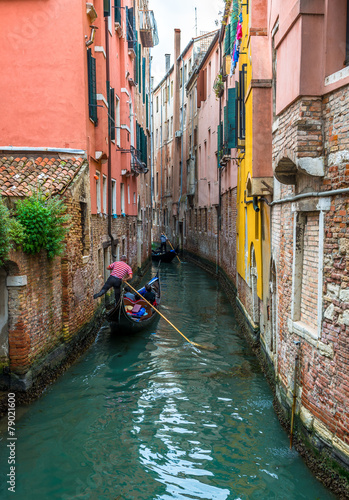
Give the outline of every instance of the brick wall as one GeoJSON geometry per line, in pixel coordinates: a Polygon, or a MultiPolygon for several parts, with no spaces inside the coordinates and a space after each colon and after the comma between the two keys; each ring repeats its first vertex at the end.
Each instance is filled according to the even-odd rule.
{"type": "MultiPolygon", "coordinates": [[[[214,205],[210,207],[192,208],[187,210],[186,217],[188,228],[184,249],[216,265],[217,261],[218,242],[217,239],[217,209],[214,205]]],[[[237,215],[236,200],[236,188],[228,191],[222,194],[221,221],[219,266],[235,286],[236,283],[236,219],[237,215]]]]}
{"type": "MultiPolygon", "coordinates": [[[[297,350],[299,349],[300,361],[298,399],[297,411],[313,445],[318,447],[320,442],[331,448],[334,454],[349,457],[349,415],[348,411],[349,385],[348,371],[349,365],[349,234],[348,230],[349,212],[349,193],[331,195],[331,208],[324,212],[323,230],[319,226],[319,210],[305,212],[306,218],[304,241],[301,305],[301,323],[310,326],[317,323],[318,275],[319,241],[323,240],[323,306],[321,312],[322,322],[319,337],[290,330],[292,294],[293,246],[293,227],[295,214],[290,203],[283,203],[272,207],[272,254],[276,264],[278,301],[277,320],[277,353],[275,361],[279,399],[290,409],[292,401],[294,363],[297,350]],[[300,340],[300,348],[294,344],[293,340],[300,340]]],[[[349,91],[347,87],[325,97],[322,102],[319,98],[296,101],[279,118],[279,127],[274,135],[273,148],[274,165],[285,153],[296,161],[297,157],[315,157],[321,153],[325,158],[325,176],[321,178],[306,177],[300,173],[294,186],[281,186],[278,198],[295,195],[300,192],[349,188],[349,153],[348,127],[349,91]],[[297,119],[301,121],[302,128],[291,126],[297,119]],[[317,132],[320,121],[322,129],[322,139],[317,132]]]]}
{"type": "MultiPolygon", "coordinates": [[[[35,255],[26,255],[19,251],[12,251],[6,266],[7,276],[26,276],[28,285],[16,287],[8,287],[8,314],[9,366],[12,376],[13,388],[28,389],[33,381],[29,372],[35,372],[35,376],[40,376],[40,372],[52,364],[53,353],[60,351],[63,344],[67,347],[66,352],[93,322],[98,304],[93,298],[93,294],[99,291],[104,282],[104,263],[99,262],[99,256],[104,254],[104,247],[110,252],[107,216],[90,216],[87,209],[87,219],[82,216],[82,194],[89,192],[88,183],[87,170],[64,195],[64,201],[71,219],[71,226],[66,239],[66,248],[64,254],[49,262],[44,251],[35,255]]],[[[119,256],[124,250],[127,255],[131,266],[137,271],[137,220],[136,215],[112,219],[112,233],[119,245],[119,256]]],[[[144,232],[144,249],[143,260],[146,252],[149,235],[144,232]]],[[[148,221],[145,213],[142,223],[146,232],[148,221]]]]}
{"type": "Polygon", "coordinates": [[[303,322],[312,328],[316,328],[318,317],[317,311],[318,301],[318,275],[319,253],[319,216],[318,211],[314,213],[307,213],[304,231],[303,258],[303,271],[301,297],[301,321],[303,322]]]}

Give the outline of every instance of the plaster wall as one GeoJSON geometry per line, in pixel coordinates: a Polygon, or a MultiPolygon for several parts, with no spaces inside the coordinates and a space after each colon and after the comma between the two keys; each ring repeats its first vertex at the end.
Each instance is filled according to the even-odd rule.
{"type": "Polygon", "coordinates": [[[2,50],[2,67],[7,69],[2,74],[0,85],[2,100],[2,112],[0,116],[0,126],[1,144],[6,146],[70,148],[86,150],[86,123],[88,112],[85,73],[86,65],[85,34],[82,21],[82,8],[86,9],[85,5],[67,0],[51,1],[36,1],[24,2],[20,0],[15,0],[1,3],[2,20],[6,20],[6,29],[1,30],[0,39],[2,50]]]}

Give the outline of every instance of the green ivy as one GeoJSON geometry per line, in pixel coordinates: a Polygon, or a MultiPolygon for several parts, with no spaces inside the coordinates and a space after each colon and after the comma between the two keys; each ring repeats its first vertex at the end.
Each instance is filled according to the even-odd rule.
{"type": "Polygon", "coordinates": [[[16,203],[16,215],[18,220],[24,228],[24,238],[22,246],[24,252],[30,254],[35,254],[39,252],[43,249],[47,250],[47,255],[50,260],[64,251],[64,239],[69,229],[68,222],[71,218],[65,214],[66,208],[62,200],[55,198],[46,198],[39,190],[32,195],[16,203]]]}
{"type": "Polygon", "coordinates": [[[0,195],[0,265],[1,267],[8,258],[8,255],[11,248],[20,246],[23,242],[24,235],[24,231],[22,225],[15,218],[11,217],[11,211],[7,207],[4,202],[2,197],[0,195]]]}

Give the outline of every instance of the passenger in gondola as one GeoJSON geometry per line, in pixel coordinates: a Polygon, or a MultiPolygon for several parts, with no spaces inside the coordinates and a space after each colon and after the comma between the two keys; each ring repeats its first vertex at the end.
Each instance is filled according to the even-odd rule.
{"type": "Polygon", "coordinates": [[[161,232],[160,241],[161,244],[160,249],[161,254],[162,252],[166,253],[166,246],[167,238],[165,234],[161,232]]]}
{"type": "Polygon", "coordinates": [[[135,294],[132,293],[130,288],[127,286],[125,286],[124,289],[124,297],[126,297],[130,299],[131,301],[135,302],[137,300],[135,294]]]}
{"type": "Polygon", "coordinates": [[[151,287],[149,284],[146,284],[145,286],[145,290],[142,294],[142,291],[141,293],[146,300],[152,304],[154,304],[156,300],[156,296],[151,287]]]}

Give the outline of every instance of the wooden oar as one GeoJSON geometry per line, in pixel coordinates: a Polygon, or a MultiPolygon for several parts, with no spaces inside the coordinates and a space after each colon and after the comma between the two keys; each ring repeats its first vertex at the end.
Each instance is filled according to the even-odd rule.
{"type": "Polygon", "coordinates": [[[167,239],[167,240],[169,243],[172,249],[175,251],[176,255],[177,258],[180,263],[182,263],[177,254],[177,253],[172,245],[170,241],[167,237],[166,235],[165,235],[167,239]]]}
{"type": "Polygon", "coordinates": [[[148,301],[134,288],[132,286],[129,282],[127,282],[127,286],[128,286],[138,295],[157,313],[175,329],[181,336],[185,338],[186,341],[193,345],[198,347],[210,349],[212,347],[206,347],[200,344],[190,341],[184,334],[180,332],[180,330],[167,319],[161,312],[148,301]]]}

